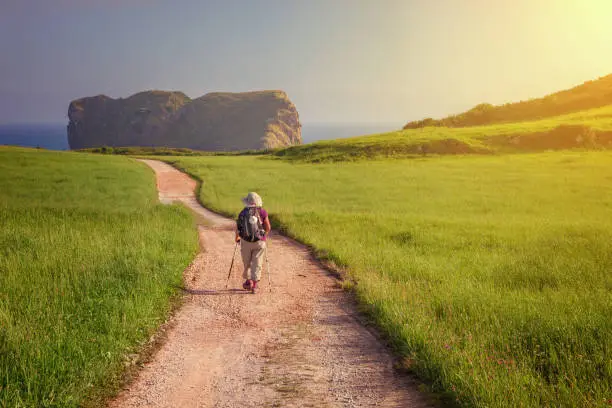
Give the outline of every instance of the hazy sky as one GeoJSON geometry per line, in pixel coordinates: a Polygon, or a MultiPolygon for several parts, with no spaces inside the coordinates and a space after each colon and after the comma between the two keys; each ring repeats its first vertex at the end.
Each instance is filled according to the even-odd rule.
{"type": "Polygon", "coordinates": [[[104,93],[113,97],[125,97],[145,89],[181,90],[194,98],[211,91],[243,91],[261,89],[284,89],[297,106],[303,122],[389,122],[398,124],[428,116],[437,117],[465,110],[480,102],[501,103],[536,97],[612,73],[612,0],[198,0],[0,0],[0,122],[65,122],[68,104],[72,99],[104,93]]]}

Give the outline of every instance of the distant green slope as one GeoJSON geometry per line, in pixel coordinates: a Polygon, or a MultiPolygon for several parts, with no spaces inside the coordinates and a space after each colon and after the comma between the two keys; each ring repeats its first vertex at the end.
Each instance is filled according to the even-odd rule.
{"type": "Polygon", "coordinates": [[[437,120],[429,118],[424,120],[409,122],[403,129],[412,129],[430,126],[460,127],[533,120],[552,117],[608,105],[612,105],[612,74],[593,81],[588,81],[581,85],[540,98],[497,106],[484,103],[478,105],[466,112],[437,120]]]}
{"type": "Polygon", "coordinates": [[[352,138],[322,141],[310,144],[286,148],[272,153],[277,157],[294,161],[314,162],[347,161],[366,159],[394,157],[416,157],[434,154],[493,154],[571,149],[575,148],[590,149],[612,149],[612,106],[598,108],[541,120],[457,128],[431,126],[418,129],[407,129],[399,131],[352,138]]]}

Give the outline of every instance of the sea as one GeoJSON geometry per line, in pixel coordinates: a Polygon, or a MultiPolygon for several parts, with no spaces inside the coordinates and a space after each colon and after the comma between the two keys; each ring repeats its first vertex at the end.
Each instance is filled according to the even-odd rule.
{"type": "Polygon", "coordinates": [[[68,150],[69,148],[67,137],[67,124],[47,123],[38,124],[10,124],[0,125],[0,145],[9,145],[27,147],[42,148],[52,150],[68,150]]]}
{"type": "MultiPolygon", "coordinates": [[[[69,150],[67,137],[66,124],[59,123],[35,124],[0,124],[0,145],[10,145],[26,147],[42,148],[50,150],[69,150]]],[[[402,123],[381,123],[353,124],[339,123],[306,123],[302,125],[302,143],[309,143],[317,141],[352,137],[385,132],[401,129],[402,123]]]]}
{"type": "Polygon", "coordinates": [[[367,135],[394,131],[402,129],[404,123],[399,122],[397,123],[367,123],[363,124],[347,123],[306,123],[302,125],[302,135],[303,143],[311,143],[317,141],[335,139],[346,138],[367,135]]]}

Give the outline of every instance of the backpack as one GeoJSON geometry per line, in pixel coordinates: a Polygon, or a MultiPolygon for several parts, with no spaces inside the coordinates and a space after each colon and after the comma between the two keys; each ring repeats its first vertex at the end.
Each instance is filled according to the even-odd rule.
{"type": "Polygon", "coordinates": [[[239,236],[246,241],[251,242],[255,242],[260,240],[264,236],[265,232],[260,212],[260,208],[256,207],[246,207],[239,215],[237,225],[239,236]]]}

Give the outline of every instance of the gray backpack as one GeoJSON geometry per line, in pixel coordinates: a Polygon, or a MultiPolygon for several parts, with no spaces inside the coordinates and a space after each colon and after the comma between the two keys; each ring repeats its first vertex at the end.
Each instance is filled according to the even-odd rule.
{"type": "Polygon", "coordinates": [[[251,242],[255,242],[260,240],[264,236],[265,232],[259,207],[246,207],[241,212],[238,218],[237,225],[239,236],[246,241],[251,242]]]}

